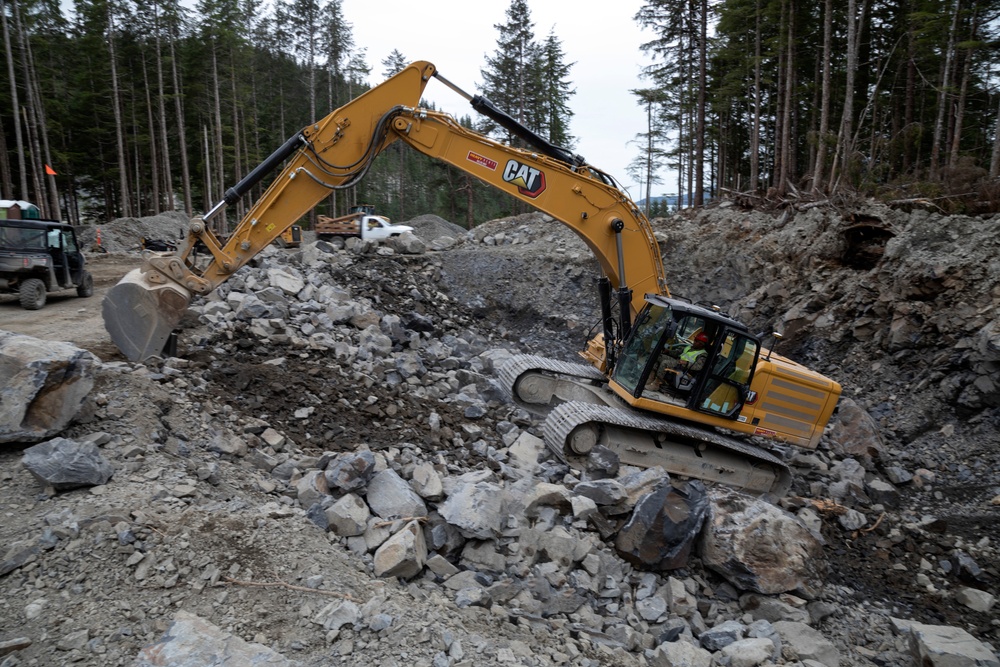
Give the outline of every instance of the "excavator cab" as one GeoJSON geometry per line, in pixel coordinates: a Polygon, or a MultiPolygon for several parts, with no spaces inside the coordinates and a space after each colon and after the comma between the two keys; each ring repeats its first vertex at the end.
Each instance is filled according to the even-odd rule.
{"type": "Polygon", "coordinates": [[[744,325],[709,309],[666,297],[646,295],[646,305],[637,317],[630,336],[625,343],[611,378],[632,399],[645,399],[654,405],[663,404],[711,414],[727,419],[737,419],[744,404],[753,397],[750,386],[760,349],[759,340],[747,331],[744,325]]]}

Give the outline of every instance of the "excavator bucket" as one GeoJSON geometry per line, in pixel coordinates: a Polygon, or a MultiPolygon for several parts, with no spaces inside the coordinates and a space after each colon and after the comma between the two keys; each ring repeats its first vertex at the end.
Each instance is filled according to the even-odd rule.
{"type": "Polygon", "coordinates": [[[106,295],[102,305],[102,311],[105,327],[114,343],[130,361],[140,361],[161,353],[171,334],[180,321],[191,299],[191,293],[180,285],[164,278],[155,272],[144,272],[140,269],[134,269],[123,277],[106,295]]]}

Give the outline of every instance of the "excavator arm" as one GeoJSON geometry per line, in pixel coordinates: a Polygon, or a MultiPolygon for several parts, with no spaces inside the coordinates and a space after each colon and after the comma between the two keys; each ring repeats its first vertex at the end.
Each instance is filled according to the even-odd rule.
{"type": "MultiPolygon", "coordinates": [[[[127,358],[138,361],[159,353],[194,296],[209,294],[333,191],[353,186],[362,179],[376,156],[399,139],[418,151],[445,162],[549,214],[575,231],[593,251],[611,288],[617,290],[623,338],[637,307],[630,302],[632,292],[668,295],[660,253],[650,225],[634,203],[607,176],[567,150],[556,146],[526,129],[483,98],[469,96],[437,73],[433,64],[420,60],[294,136],[224,195],[224,199],[203,216],[192,219],[186,244],[173,255],[146,253],[142,267],[129,273],[104,299],[103,316],[111,338],[127,358]],[[472,106],[532,145],[530,151],[511,147],[465,128],[448,115],[417,107],[425,86],[432,75],[471,101],[472,106]],[[211,230],[210,221],[286,160],[288,164],[223,243],[211,230]],[[196,261],[195,248],[200,241],[212,255],[208,263],[196,261]]],[[[609,299],[604,298],[605,339],[611,333],[609,299]]]]}

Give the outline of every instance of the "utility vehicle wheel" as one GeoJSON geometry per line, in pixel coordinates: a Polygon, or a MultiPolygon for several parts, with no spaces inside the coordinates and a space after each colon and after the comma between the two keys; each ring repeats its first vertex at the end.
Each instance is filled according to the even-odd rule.
{"type": "Polygon", "coordinates": [[[19,292],[21,305],[24,309],[33,310],[41,309],[45,305],[46,299],[46,287],[42,280],[34,278],[30,278],[25,280],[21,283],[19,292]]]}
{"type": "Polygon", "coordinates": [[[94,292],[93,277],[89,272],[84,271],[80,282],[77,287],[77,293],[79,297],[88,297],[92,296],[94,292]]]}

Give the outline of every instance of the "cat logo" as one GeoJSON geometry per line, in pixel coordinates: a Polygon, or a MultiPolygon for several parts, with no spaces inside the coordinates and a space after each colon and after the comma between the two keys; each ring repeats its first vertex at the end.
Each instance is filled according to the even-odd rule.
{"type": "Polygon", "coordinates": [[[518,187],[519,192],[527,197],[534,198],[543,192],[546,186],[544,173],[537,169],[520,163],[515,160],[508,160],[502,175],[503,180],[518,187]]]}

